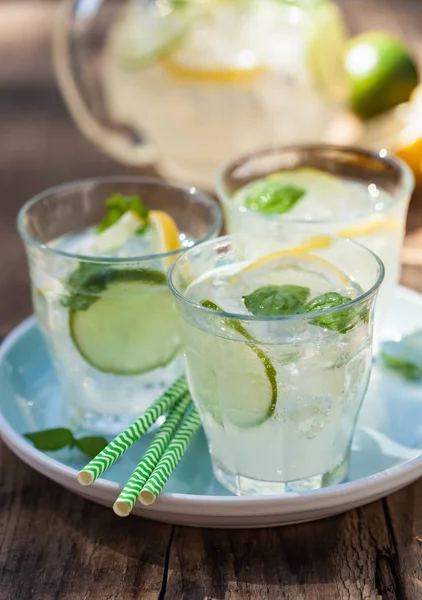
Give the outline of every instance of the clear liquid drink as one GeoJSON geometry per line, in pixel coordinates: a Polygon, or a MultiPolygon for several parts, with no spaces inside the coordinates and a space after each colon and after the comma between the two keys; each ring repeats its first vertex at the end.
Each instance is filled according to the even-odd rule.
{"type": "Polygon", "coordinates": [[[222,222],[216,202],[198,193],[173,187],[159,181],[140,178],[115,178],[78,182],[47,191],[29,202],[20,212],[19,227],[26,246],[31,278],[33,304],[38,323],[47,342],[63,394],[73,410],[75,422],[84,428],[114,433],[143,411],[183,373],[183,367],[179,355],[181,344],[174,302],[166,282],[166,271],[176,256],[196,242],[216,235],[222,222]],[[110,225],[103,219],[114,219],[117,208],[110,205],[105,218],[105,203],[117,198],[117,205],[130,199],[142,200],[149,209],[147,223],[130,209],[110,225]]]}
{"type": "Polygon", "coordinates": [[[383,276],[382,263],[366,248],[332,237],[330,249],[308,251],[303,248],[307,236],[290,235],[281,246],[247,234],[237,234],[219,239],[189,250],[169,271],[170,286],[176,297],[181,320],[187,373],[191,393],[200,413],[209,445],[215,475],[221,483],[237,494],[268,493],[313,489],[343,480],[347,471],[350,446],[357,417],[368,383],[371,369],[373,312],[376,295],[383,276]]]}

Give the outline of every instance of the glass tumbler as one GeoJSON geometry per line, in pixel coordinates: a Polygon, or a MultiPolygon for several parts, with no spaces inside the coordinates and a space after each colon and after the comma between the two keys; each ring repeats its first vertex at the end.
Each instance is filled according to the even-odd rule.
{"type": "Polygon", "coordinates": [[[371,373],[374,304],[384,273],[382,262],[368,249],[349,240],[330,236],[330,247],[309,252],[305,259],[297,249],[309,235],[295,230],[278,243],[249,234],[234,234],[212,240],[188,250],[174,262],[168,273],[169,286],[176,299],[184,345],[185,360],[189,387],[203,423],[216,479],[236,494],[265,494],[303,491],[341,482],[347,473],[352,436],[371,373]],[[256,285],[255,277],[274,278],[275,274],[293,287],[300,282],[302,290],[313,297],[325,275],[342,282],[355,294],[343,304],[314,311],[280,315],[251,313],[242,303],[256,285]],[[300,268],[292,272],[296,259],[300,268]],[[305,273],[307,284],[299,280],[305,273]]]}
{"type": "Polygon", "coordinates": [[[113,433],[118,431],[145,409],[184,371],[179,354],[180,340],[174,303],[166,283],[166,271],[170,263],[188,247],[216,236],[221,226],[221,212],[216,202],[196,190],[176,187],[159,180],[139,177],[112,177],[73,182],[41,192],[22,207],[18,218],[18,227],[27,252],[34,310],[51,355],[64,398],[72,406],[74,423],[89,430],[113,433]],[[150,210],[163,211],[172,217],[178,229],[180,250],[153,254],[147,245],[144,251],[137,250],[134,256],[96,252],[92,254],[87,245],[105,212],[105,201],[116,194],[128,197],[139,196],[150,210]]]}

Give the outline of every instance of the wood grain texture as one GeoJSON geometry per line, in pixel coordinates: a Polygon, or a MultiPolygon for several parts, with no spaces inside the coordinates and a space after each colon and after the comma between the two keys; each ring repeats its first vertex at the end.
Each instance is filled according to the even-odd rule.
{"type": "MultiPolygon", "coordinates": [[[[324,521],[281,528],[244,531],[201,530],[168,526],[132,517],[122,521],[109,510],[80,499],[27,467],[0,443],[0,600],[244,600],[418,600],[422,598],[422,481],[378,502],[324,521]]],[[[0,1],[0,108],[2,140],[0,148],[0,338],[31,311],[24,253],[15,229],[16,212],[28,197],[48,186],[83,177],[130,172],[100,154],[78,132],[68,117],[53,80],[48,36],[56,0],[0,1]],[[15,43],[11,30],[26,27],[22,42],[15,43]]],[[[341,0],[353,32],[383,26],[405,35],[422,58],[421,0],[341,0]]],[[[422,193],[413,197],[409,214],[403,283],[422,291],[422,259],[418,258],[422,243],[422,193]]]]}
{"type": "Polygon", "coordinates": [[[17,460],[5,447],[0,445],[0,599],[45,600],[85,600],[89,599],[126,600],[137,598],[156,600],[159,596],[163,580],[166,552],[172,530],[171,526],[154,523],[135,518],[120,519],[110,510],[86,501],[66,491],[17,460]]]}
{"type": "Polygon", "coordinates": [[[238,600],[243,599],[258,600],[291,600],[311,598],[317,600],[391,600],[402,597],[400,576],[395,563],[397,552],[391,537],[382,502],[378,502],[341,516],[311,523],[273,529],[242,531],[223,531],[184,529],[176,530],[170,554],[165,600],[204,598],[219,600],[238,600]]]}

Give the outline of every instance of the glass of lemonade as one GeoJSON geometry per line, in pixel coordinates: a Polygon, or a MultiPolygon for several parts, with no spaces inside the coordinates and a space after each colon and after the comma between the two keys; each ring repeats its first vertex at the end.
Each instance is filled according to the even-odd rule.
{"type": "Polygon", "coordinates": [[[237,159],[221,170],[216,183],[217,192],[224,209],[228,233],[242,231],[282,239],[291,228],[303,227],[308,231],[310,247],[331,243],[329,237],[320,234],[331,234],[353,239],[365,245],[381,258],[385,266],[385,278],[377,305],[376,338],[380,335],[380,322],[400,275],[400,256],[405,230],[406,218],[409,201],[414,185],[414,179],[410,169],[403,161],[391,156],[383,149],[378,153],[353,148],[318,144],[266,149],[237,159]]]}
{"type": "Polygon", "coordinates": [[[18,219],[19,230],[26,247],[31,279],[33,304],[39,325],[48,344],[64,397],[73,408],[75,423],[88,429],[114,433],[149,406],[184,371],[179,357],[180,343],[176,313],[172,296],[166,284],[166,271],[173,260],[188,247],[216,236],[221,226],[221,213],[216,202],[195,190],[175,187],[158,180],[139,177],[115,177],[80,181],[49,189],[32,199],[21,209],[18,219]]]}
{"type": "Polygon", "coordinates": [[[340,9],[332,0],[105,0],[99,2],[82,2],[78,0],[63,0],[55,32],[55,62],[57,79],[72,115],[84,133],[117,160],[134,166],[157,157],[160,171],[171,178],[211,187],[218,165],[234,156],[266,145],[322,141],[334,118],[344,109],[348,94],[348,84],[342,59],[343,48],[347,38],[340,9]]]}
{"type": "Polygon", "coordinates": [[[314,489],[344,480],[347,470],[352,437],[358,413],[368,385],[372,359],[372,339],[374,304],[384,273],[382,262],[370,250],[352,241],[330,236],[330,246],[312,250],[307,249],[308,232],[287,232],[281,243],[243,233],[218,238],[187,250],[171,267],[168,274],[169,287],[175,296],[181,324],[188,381],[194,401],[199,411],[208,441],[215,475],[220,482],[235,494],[274,493],[314,489]]]}

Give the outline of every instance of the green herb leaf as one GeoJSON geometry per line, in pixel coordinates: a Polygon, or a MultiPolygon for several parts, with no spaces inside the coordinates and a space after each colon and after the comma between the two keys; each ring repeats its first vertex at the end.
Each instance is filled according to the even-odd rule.
{"type": "Polygon", "coordinates": [[[138,229],[137,233],[143,233],[148,226],[149,218],[149,211],[139,196],[127,196],[120,194],[115,194],[106,200],[107,213],[100,223],[97,228],[97,234],[107,229],[120,219],[122,215],[129,211],[133,212],[141,218],[145,223],[138,229]]]}
{"type": "Polygon", "coordinates": [[[268,214],[282,214],[291,210],[298,200],[302,198],[307,193],[305,189],[293,185],[283,184],[275,179],[261,179],[256,181],[248,187],[248,194],[246,198],[245,204],[248,209],[268,214]]]}
{"type": "Polygon", "coordinates": [[[271,285],[258,288],[250,294],[243,297],[246,308],[254,315],[261,316],[282,315],[295,314],[301,306],[303,306],[310,294],[310,289],[306,287],[294,285],[271,285]]]}
{"type": "Polygon", "coordinates": [[[382,343],[380,355],[386,367],[396,371],[396,373],[409,380],[422,380],[422,330],[417,330],[412,333],[403,336],[399,341],[387,340],[382,343]]]}
{"type": "Polygon", "coordinates": [[[397,372],[401,375],[406,379],[411,380],[417,380],[422,378],[422,368],[409,360],[395,356],[389,355],[384,352],[381,352],[380,355],[384,363],[388,368],[393,370],[397,372]]]}
{"type": "MultiPolygon", "coordinates": [[[[368,313],[366,308],[362,311],[361,307],[356,309],[355,305],[346,309],[332,312],[316,318],[311,321],[312,324],[342,333],[346,332],[354,327],[361,318],[364,321],[368,319],[368,313]]],[[[342,295],[336,292],[328,292],[317,297],[304,305],[300,311],[301,313],[318,312],[338,307],[350,302],[351,298],[342,295]]]]}
{"type": "Polygon", "coordinates": [[[144,281],[152,284],[161,285],[166,285],[166,276],[163,272],[156,270],[140,268],[141,269],[122,269],[105,267],[97,263],[96,264],[81,262],[75,270],[69,277],[67,282],[67,286],[69,290],[69,295],[60,301],[64,307],[72,309],[76,311],[82,310],[86,310],[95,302],[99,299],[101,293],[111,284],[116,282],[131,281],[144,281]]]}
{"type": "Polygon", "coordinates": [[[98,454],[107,446],[108,442],[104,437],[100,436],[88,436],[77,439],[75,439],[74,444],[78,449],[91,458],[94,458],[98,454]]]}
{"type": "Polygon", "coordinates": [[[47,451],[52,451],[59,450],[73,444],[74,440],[72,432],[66,428],[55,428],[24,434],[24,436],[31,441],[38,450],[47,451]]]}

